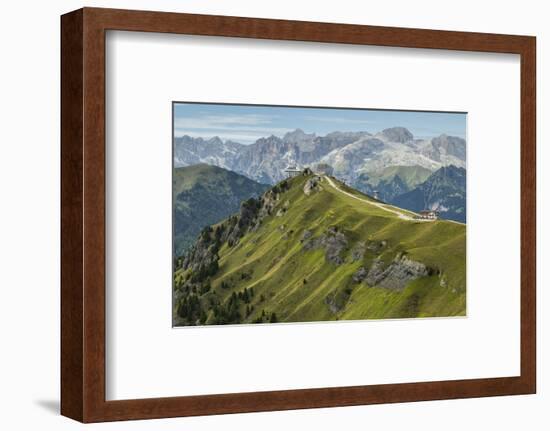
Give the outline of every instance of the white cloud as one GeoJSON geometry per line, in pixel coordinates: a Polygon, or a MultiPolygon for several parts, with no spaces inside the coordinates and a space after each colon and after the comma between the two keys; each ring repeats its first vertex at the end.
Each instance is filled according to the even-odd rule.
{"type": "Polygon", "coordinates": [[[281,127],[271,127],[276,116],[253,114],[245,114],[241,115],[203,115],[199,117],[176,117],[174,121],[174,135],[180,136],[185,134],[196,137],[211,138],[209,137],[218,136],[222,139],[227,140],[232,140],[246,144],[250,144],[262,137],[266,137],[272,135],[281,136],[292,129],[281,127]]]}
{"type": "Polygon", "coordinates": [[[221,129],[234,128],[237,126],[252,126],[267,125],[271,124],[276,117],[272,116],[255,114],[245,114],[241,115],[208,115],[197,117],[175,117],[175,127],[189,127],[197,129],[221,129]]]}
{"type": "Polygon", "coordinates": [[[175,136],[179,136],[188,135],[194,137],[199,137],[207,139],[217,136],[224,140],[229,140],[245,144],[250,144],[263,137],[274,135],[281,137],[287,132],[292,130],[288,129],[276,129],[279,131],[275,133],[272,129],[266,130],[261,130],[253,132],[246,130],[234,129],[232,128],[225,130],[197,129],[175,128],[174,133],[175,136]]]}

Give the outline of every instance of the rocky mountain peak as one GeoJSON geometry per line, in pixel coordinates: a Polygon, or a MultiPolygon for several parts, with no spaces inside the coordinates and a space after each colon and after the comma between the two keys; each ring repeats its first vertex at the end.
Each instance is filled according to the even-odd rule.
{"type": "Polygon", "coordinates": [[[404,143],[410,141],[414,138],[413,134],[407,129],[404,127],[394,127],[385,129],[380,133],[384,136],[390,141],[404,143]]]}
{"type": "Polygon", "coordinates": [[[445,134],[441,134],[441,135],[432,139],[432,147],[439,150],[443,149],[446,154],[458,157],[462,160],[466,160],[466,141],[462,138],[451,136],[445,134]]]}
{"type": "Polygon", "coordinates": [[[213,137],[209,139],[209,142],[223,143],[222,139],[218,136],[213,136],[213,137]]]}
{"type": "Polygon", "coordinates": [[[316,136],[314,133],[310,134],[305,133],[302,129],[298,128],[291,132],[288,132],[284,135],[283,140],[289,142],[294,143],[298,143],[305,140],[311,140],[315,138],[316,136]]]}
{"type": "Polygon", "coordinates": [[[333,167],[335,175],[348,181],[354,181],[360,173],[378,171],[390,166],[419,166],[434,171],[443,166],[451,165],[465,167],[466,155],[466,142],[461,138],[444,135],[429,139],[415,140],[411,132],[404,127],[391,127],[373,135],[366,132],[333,132],[319,137],[314,133],[307,133],[298,128],[279,137],[273,135],[260,138],[250,145],[244,145],[217,137],[206,139],[186,136],[174,138],[174,163],[176,167],[193,165],[201,162],[222,167],[242,174],[258,182],[274,184],[285,177],[284,170],[288,165],[313,166],[319,163],[326,163],[333,167]]]}

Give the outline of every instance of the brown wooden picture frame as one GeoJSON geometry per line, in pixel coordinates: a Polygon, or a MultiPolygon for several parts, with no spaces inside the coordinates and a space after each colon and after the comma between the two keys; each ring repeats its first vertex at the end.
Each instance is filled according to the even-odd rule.
{"type": "Polygon", "coordinates": [[[61,333],[61,414],[83,422],[91,422],[311,408],[535,393],[536,389],[536,117],[536,41],[535,37],[295,21],[90,8],[85,8],[61,16],[61,333]],[[291,390],[110,401],[106,401],[105,335],[105,35],[107,30],[117,30],[333,43],[519,54],[521,58],[521,376],[511,377],[291,390]]]}

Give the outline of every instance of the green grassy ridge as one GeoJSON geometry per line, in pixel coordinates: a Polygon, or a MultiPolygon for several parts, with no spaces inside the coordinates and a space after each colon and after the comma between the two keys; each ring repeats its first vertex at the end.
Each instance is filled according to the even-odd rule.
{"type": "MultiPolygon", "coordinates": [[[[342,194],[325,182],[321,182],[321,190],[306,196],[303,191],[304,182],[310,177],[300,176],[289,180],[290,189],[281,194],[273,215],[266,217],[256,231],[247,233],[233,248],[225,244],[219,250],[219,269],[210,279],[211,290],[208,295],[217,299],[222,304],[227,304],[234,292],[241,292],[252,287],[254,294],[247,305],[241,304],[241,312],[245,315],[245,307],[254,307],[251,314],[242,318],[241,323],[250,323],[260,319],[263,311],[265,316],[262,321],[266,322],[271,314],[275,313],[279,322],[301,322],[346,319],[369,319],[465,315],[466,307],[465,251],[465,226],[442,221],[426,223],[406,221],[381,209],[342,194]],[[354,283],[351,278],[360,266],[370,267],[373,261],[378,258],[389,264],[397,254],[402,252],[436,270],[441,274],[414,280],[401,291],[354,283]],[[336,226],[345,233],[348,243],[342,255],[346,261],[340,266],[325,261],[325,252],[321,249],[305,251],[300,241],[305,230],[312,231],[312,237],[321,236],[330,226],[336,226]],[[378,253],[368,250],[361,261],[351,263],[351,250],[360,242],[374,242],[386,241],[387,246],[378,253]],[[287,200],[290,204],[288,210],[281,218],[274,215],[287,200]],[[336,304],[338,312],[331,311],[327,301],[336,304]],[[221,288],[222,282],[230,284],[231,288],[221,288]]],[[[205,324],[214,323],[214,316],[210,309],[205,324]]],[[[367,196],[351,189],[353,193],[368,200],[367,196]]],[[[184,272],[180,270],[175,277],[185,277],[184,272]]],[[[340,188],[348,190],[344,185],[334,180],[340,188]]]]}
{"type": "Polygon", "coordinates": [[[239,209],[240,202],[252,196],[259,196],[267,189],[268,185],[260,184],[243,176],[219,167],[203,164],[199,164],[190,166],[173,169],[174,224],[174,254],[178,256],[184,253],[187,248],[194,242],[201,229],[205,226],[210,225],[224,219],[239,209]]]}
{"type": "MultiPolygon", "coordinates": [[[[173,175],[173,192],[176,196],[183,191],[191,189],[198,183],[204,184],[207,188],[219,190],[222,192],[231,192],[237,186],[246,186],[249,184],[260,184],[247,177],[217,166],[201,163],[199,164],[176,168],[174,168],[173,175]]],[[[268,186],[261,184],[263,192],[268,186]]]]}

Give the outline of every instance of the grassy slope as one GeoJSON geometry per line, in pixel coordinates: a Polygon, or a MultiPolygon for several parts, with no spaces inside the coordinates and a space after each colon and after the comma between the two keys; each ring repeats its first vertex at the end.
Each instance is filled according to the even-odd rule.
{"type": "Polygon", "coordinates": [[[269,216],[257,231],[248,234],[234,247],[223,246],[220,252],[220,268],[210,283],[220,297],[227,299],[233,291],[238,292],[253,286],[255,294],[252,303],[254,310],[246,321],[252,321],[261,315],[263,309],[267,315],[275,311],[279,321],[306,321],[464,315],[466,300],[465,259],[465,226],[442,221],[427,223],[405,221],[383,210],[344,195],[325,183],[322,190],[307,196],[301,191],[307,177],[300,176],[291,180],[291,188],[280,197],[279,206],[288,200],[291,205],[283,217],[269,216]],[[389,263],[399,251],[406,251],[410,257],[440,270],[445,282],[443,288],[437,275],[412,281],[402,292],[352,283],[351,277],[362,264],[368,267],[377,256],[389,263]],[[346,262],[339,266],[326,262],[323,250],[304,251],[300,240],[305,229],[312,231],[315,238],[335,224],[344,231],[350,242],[344,255],[346,262]],[[351,262],[350,252],[358,241],[388,241],[380,256],[367,249],[363,261],[351,262]],[[328,295],[345,306],[334,315],[325,302],[328,295]],[[231,283],[231,289],[220,289],[221,280],[231,283]]]}

